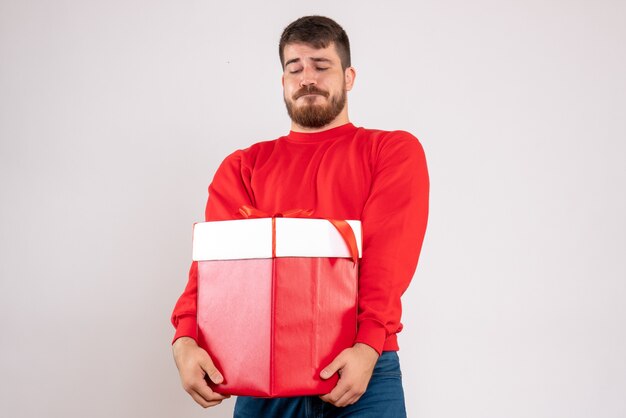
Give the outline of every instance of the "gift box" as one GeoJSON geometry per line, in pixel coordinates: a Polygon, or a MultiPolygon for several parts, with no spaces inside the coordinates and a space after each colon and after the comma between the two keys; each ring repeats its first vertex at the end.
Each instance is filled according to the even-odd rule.
{"type": "Polygon", "coordinates": [[[358,259],[361,249],[361,230],[359,221],[332,221],[321,219],[274,217],[198,223],[194,225],[193,259],[198,262],[198,297],[197,304],[198,344],[207,351],[225,379],[219,386],[209,382],[214,391],[224,394],[265,397],[277,397],[328,394],[337,383],[338,375],[323,381],[318,375],[342,350],[353,345],[357,328],[358,259]]]}

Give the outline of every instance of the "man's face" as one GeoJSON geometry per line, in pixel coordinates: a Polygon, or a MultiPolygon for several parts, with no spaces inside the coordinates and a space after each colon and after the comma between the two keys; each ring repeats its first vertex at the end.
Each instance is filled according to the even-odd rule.
{"type": "Polygon", "coordinates": [[[348,75],[352,69],[342,70],[340,58],[333,43],[322,49],[316,49],[306,44],[293,43],[284,46],[284,70],[282,78],[284,93],[284,99],[288,113],[293,122],[305,128],[320,128],[332,122],[345,108],[347,92],[352,86],[352,79],[348,75]]]}

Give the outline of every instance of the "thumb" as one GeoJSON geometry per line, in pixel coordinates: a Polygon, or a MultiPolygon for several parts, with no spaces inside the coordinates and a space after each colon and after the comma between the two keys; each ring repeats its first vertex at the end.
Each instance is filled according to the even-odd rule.
{"type": "Polygon", "coordinates": [[[320,377],[323,379],[327,379],[331,377],[334,373],[338,372],[341,368],[345,366],[345,361],[339,356],[338,356],[327,366],[320,372],[320,377]]]}
{"type": "Polygon", "coordinates": [[[200,366],[206,373],[212,382],[216,384],[219,384],[223,382],[223,376],[215,366],[209,356],[207,355],[205,359],[200,362],[200,366]]]}

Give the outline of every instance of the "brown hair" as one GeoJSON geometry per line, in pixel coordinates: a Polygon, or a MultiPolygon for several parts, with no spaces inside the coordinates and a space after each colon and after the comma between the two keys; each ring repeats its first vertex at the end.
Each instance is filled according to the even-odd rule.
{"type": "Polygon", "coordinates": [[[284,67],[284,48],[287,44],[294,43],[303,43],[318,49],[325,48],[334,43],[342,65],[343,70],[351,66],[351,62],[349,40],[347,35],[343,28],[333,20],[327,17],[314,15],[302,17],[289,24],[284,30],[281,36],[279,44],[279,54],[281,63],[281,67],[284,67]]]}

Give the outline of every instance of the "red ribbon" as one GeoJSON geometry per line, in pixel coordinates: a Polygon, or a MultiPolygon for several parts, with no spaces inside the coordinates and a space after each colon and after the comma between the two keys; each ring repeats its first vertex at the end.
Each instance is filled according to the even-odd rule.
{"type": "Polygon", "coordinates": [[[239,212],[243,217],[248,218],[266,218],[270,217],[273,218],[280,217],[295,218],[310,217],[313,212],[312,210],[302,209],[294,209],[284,212],[278,212],[272,215],[269,214],[251,206],[244,205],[239,208],[239,212]]]}
{"type": "MultiPolygon", "coordinates": [[[[275,220],[277,217],[296,218],[303,218],[310,217],[314,211],[306,209],[293,209],[282,212],[278,212],[272,215],[251,206],[246,205],[242,205],[238,212],[245,218],[272,218],[272,257],[276,258],[276,235],[275,220]]],[[[334,226],[340,234],[349,249],[353,262],[356,264],[358,260],[358,248],[354,232],[346,220],[337,220],[324,218],[334,226]]]]}

